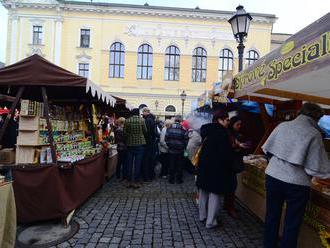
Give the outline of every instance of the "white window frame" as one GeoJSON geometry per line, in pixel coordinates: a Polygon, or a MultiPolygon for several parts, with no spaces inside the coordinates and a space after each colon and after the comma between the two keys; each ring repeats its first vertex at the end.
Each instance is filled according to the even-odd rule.
{"type": "Polygon", "coordinates": [[[83,26],[79,28],[78,33],[78,42],[77,47],[80,48],[87,49],[91,49],[92,47],[92,28],[88,26],[83,26]],[[90,30],[90,34],[89,47],[82,47],[80,46],[81,40],[80,41],[81,37],[81,30],[84,29],[88,29],[90,30]]]}
{"type": "Polygon", "coordinates": [[[76,67],[77,75],[79,75],[79,64],[85,63],[83,64],[89,64],[89,68],[88,75],[89,76],[86,78],[91,80],[92,72],[92,65],[91,61],[86,59],[81,59],[83,60],[79,60],[77,63],[76,67]]]}
{"type": "Polygon", "coordinates": [[[44,40],[45,35],[44,35],[46,30],[45,29],[44,21],[42,20],[32,20],[30,26],[30,44],[32,45],[36,45],[36,46],[40,45],[44,45],[45,41],[44,40]],[[33,41],[33,34],[34,26],[41,26],[42,30],[41,37],[41,43],[39,44],[34,44],[33,41]]]}

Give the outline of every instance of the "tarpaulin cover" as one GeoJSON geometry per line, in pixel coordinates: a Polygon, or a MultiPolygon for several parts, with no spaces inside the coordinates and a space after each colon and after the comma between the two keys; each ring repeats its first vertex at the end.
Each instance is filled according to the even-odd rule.
{"type": "Polygon", "coordinates": [[[93,99],[114,106],[116,102],[116,99],[108,93],[104,91],[101,87],[84,77],[79,76],[52,63],[38,55],[35,54],[16,63],[0,69],[0,94],[15,96],[20,86],[26,86],[25,90],[22,97],[24,99],[41,100],[40,86],[46,87],[49,100],[63,100],[68,99],[78,102],[82,100],[89,100],[93,99]]]}
{"type": "Polygon", "coordinates": [[[93,193],[104,183],[105,177],[105,172],[106,162],[105,155],[102,151],[102,153],[78,162],[74,165],[72,169],[62,169],[58,166],[47,166],[24,168],[14,168],[13,171],[15,199],[17,210],[18,223],[25,223],[62,218],[66,216],[70,211],[78,207],[93,193]]]}

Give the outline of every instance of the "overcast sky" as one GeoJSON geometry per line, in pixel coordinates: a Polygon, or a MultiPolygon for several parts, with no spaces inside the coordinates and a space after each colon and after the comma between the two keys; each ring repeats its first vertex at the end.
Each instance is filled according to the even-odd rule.
{"type": "MultiPolygon", "coordinates": [[[[149,5],[181,7],[193,8],[197,6],[203,9],[213,9],[234,11],[237,5],[242,4],[248,12],[255,12],[260,13],[275,14],[278,18],[274,26],[273,32],[282,33],[288,33],[292,34],[300,30],[304,27],[316,20],[330,11],[330,0],[271,0],[273,1],[265,0],[188,0],[128,0],[102,0],[104,2],[128,3],[135,4],[143,4],[147,1],[149,5]]],[[[6,37],[7,29],[6,31],[7,23],[7,12],[0,3],[0,61],[5,61],[6,37]]],[[[100,0],[92,0],[95,2],[100,0]]]]}

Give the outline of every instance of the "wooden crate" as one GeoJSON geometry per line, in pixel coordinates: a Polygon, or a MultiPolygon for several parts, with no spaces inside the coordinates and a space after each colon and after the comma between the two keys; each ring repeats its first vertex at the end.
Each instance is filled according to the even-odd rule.
{"type": "Polygon", "coordinates": [[[34,131],[39,130],[39,120],[40,118],[38,116],[34,117],[26,116],[22,116],[20,117],[19,126],[19,130],[26,131],[34,131]]]}
{"type": "Polygon", "coordinates": [[[21,130],[23,131],[19,131],[19,134],[17,140],[17,145],[32,145],[36,146],[39,145],[39,131],[25,131],[21,130]]]}
{"type": "Polygon", "coordinates": [[[33,147],[31,147],[17,146],[16,151],[16,164],[29,163],[33,163],[34,159],[35,152],[35,148],[33,147]]]}

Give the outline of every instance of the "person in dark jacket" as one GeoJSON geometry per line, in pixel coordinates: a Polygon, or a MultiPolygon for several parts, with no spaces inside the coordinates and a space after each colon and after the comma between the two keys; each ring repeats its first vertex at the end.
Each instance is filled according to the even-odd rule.
{"type": "Polygon", "coordinates": [[[146,182],[151,182],[155,175],[154,173],[154,169],[156,154],[156,126],[155,117],[154,115],[150,113],[150,109],[146,107],[142,109],[143,118],[144,118],[147,130],[147,136],[145,149],[144,154],[142,169],[142,174],[143,180],[146,182]]]}
{"type": "Polygon", "coordinates": [[[202,222],[206,221],[206,228],[214,228],[218,226],[217,216],[218,217],[220,201],[220,194],[227,194],[234,191],[236,184],[236,178],[233,170],[234,152],[227,128],[229,124],[229,117],[227,111],[219,110],[213,115],[213,123],[203,125],[201,128],[201,136],[203,141],[203,145],[199,160],[196,185],[199,189],[199,220],[202,222]]]}
{"type": "MultiPolygon", "coordinates": [[[[240,132],[242,123],[242,120],[237,116],[233,116],[230,120],[230,122],[228,128],[231,143],[234,150],[235,154],[236,163],[241,163],[243,167],[243,159],[244,149],[248,149],[249,148],[248,144],[244,143],[240,132]]],[[[236,219],[239,218],[239,217],[235,209],[234,203],[235,201],[235,193],[237,186],[237,178],[235,174],[235,186],[233,192],[224,195],[224,209],[227,211],[228,215],[236,219]]]]}
{"type": "Polygon", "coordinates": [[[188,140],[188,136],[186,131],[180,123],[181,121],[181,117],[177,116],[174,123],[166,130],[165,139],[166,144],[168,148],[169,158],[169,183],[174,184],[175,180],[179,184],[183,183],[183,171],[184,153],[188,140]]]}
{"type": "Polygon", "coordinates": [[[125,118],[121,117],[116,121],[117,127],[114,132],[115,143],[117,144],[118,158],[116,172],[116,176],[118,179],[121,178],[124,180],[128,180],[128,171],[126,161],[127,152],[127,148],[125,143],[123,129],[125,121],[125,118]]]}

